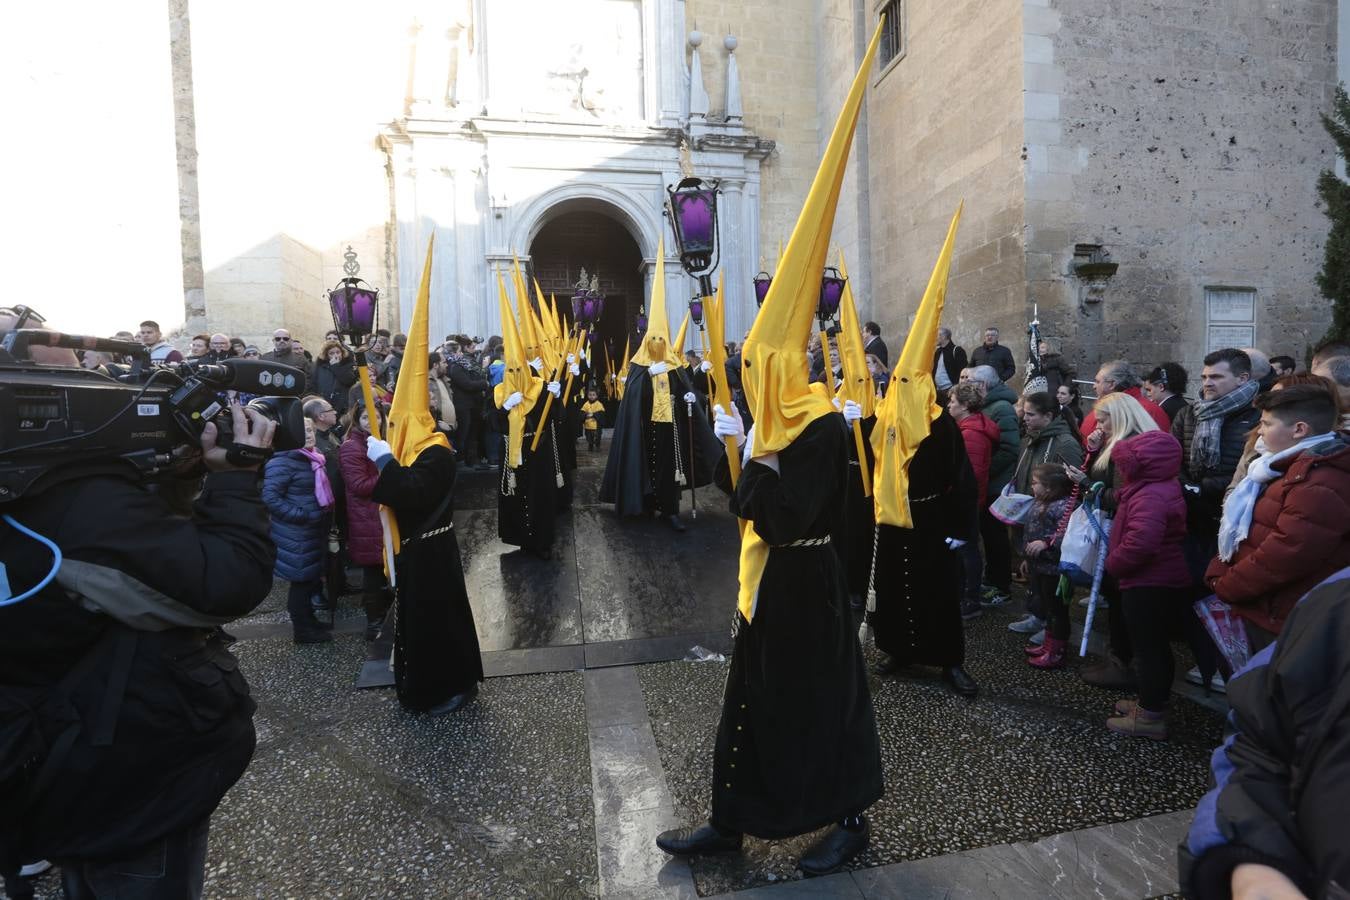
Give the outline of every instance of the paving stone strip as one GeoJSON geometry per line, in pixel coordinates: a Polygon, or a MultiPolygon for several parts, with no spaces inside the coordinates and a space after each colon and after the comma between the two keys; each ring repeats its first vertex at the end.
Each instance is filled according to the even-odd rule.
{"type": "Polygon", "coordinates": [[[635,668],[624,666],[589,670],[584,673],[585,700],[594,798],[596,848],[601,897],[637,898],[693,898],[698,897],[687,861],[671,858],[656,848],[654,841],[659,832],[680,824],[666,781],[635,668]]]}

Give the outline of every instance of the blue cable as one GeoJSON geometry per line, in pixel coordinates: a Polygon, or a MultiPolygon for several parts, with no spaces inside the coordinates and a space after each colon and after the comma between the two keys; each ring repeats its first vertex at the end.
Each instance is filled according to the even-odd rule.
{"type": "Polygon", "coordinates": [[[45,545],[52,553],[54,558],[52,568],[43,580],[35,586],[22,594],[8,599],[0,600],[0,607],[13,605],[27,600],[48,586],[56,576],[63,559],[60,549],[53,541],[22,525],[8,514],[0,515],[4,521],[21,533],[45,545]]]}

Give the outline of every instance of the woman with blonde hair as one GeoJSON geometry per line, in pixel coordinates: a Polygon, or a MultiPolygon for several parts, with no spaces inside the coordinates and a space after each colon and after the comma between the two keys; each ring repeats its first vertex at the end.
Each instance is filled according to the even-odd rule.
{"type": "MultiPolygon", "coordinates": [[[[1084,486],[1092,482],[1101,482],[1104,486],[1099,499],[1101,513],[1108,518],[1114,517],[1118,504],[1118,491],[1122,487],[1111,459],[1112,449],[1122,441],[1150,431],[1159,431],[1158,425],[1144,407],[1132,396],[1123,392],[1115,392],[1098,399],[1094,407],[1096,426],[1083,441],[1088,453],[1083,469],[1066,465],[1066,472],[1077,485],[1084,486]]],[[[1116,581],[1108,575],[1102,584],[1102,595],[1108,608],[1109,630],[1109,653],[1102,663],[1082,669],[1081,676],[1085,682],[1096,686],[1117,689],[1131,689],[1134,685],[1134,677],[1129,665],[1133,657],[1133,647],[1127,632],[1116,581]]]]}

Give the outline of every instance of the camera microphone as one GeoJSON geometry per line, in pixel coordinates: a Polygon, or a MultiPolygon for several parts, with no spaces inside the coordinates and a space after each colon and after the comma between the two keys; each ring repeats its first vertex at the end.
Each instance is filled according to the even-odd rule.
{"type": "Polygon", "coordinates": [[[216,363],[197,364],[192,367],[193,374],[217,388],[237,391],[250,394],[263,394],[271,396],[299,397],[303,395],[306,385],[306,374],[298,368],[270,361],[249,359],[224,359],[216,363]]]}

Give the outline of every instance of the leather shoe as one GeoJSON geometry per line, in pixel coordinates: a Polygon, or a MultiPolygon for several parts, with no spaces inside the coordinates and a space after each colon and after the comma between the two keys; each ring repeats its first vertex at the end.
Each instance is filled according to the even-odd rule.
{"type": "Polygon", "coordinates": [[[678,515],[672,515],[668,517],[668,521],[673,530],[680,532],[685,532],[687,528],[678,515]]]}
{"type": "Polygon", "coordinates": [[[943,678],[960,696],[973,697],[978,693],[978,685],[962,666],[952,666],[943,669],[943,678]]]}
{"type": "Polygon", "coordinates": [[[879,661],[874,667],[874,671],[877,675],[884,676],[888,676],[894,674],[899,671],[902,667],[895,657],[887,655],[882,655],[879,661]]]}
{"type": "Polygon", "coordinates": [[[1134,675],[1129,665],[1122,663],[1115,655],[1109,655],[1102,662],[1083,668],[1080,673],[1082,680],[1089,685],[1112,690],[1133,690],[1136,686],[1134,675]]]}
{"type": "Polygon", "coordinates": [[[659,849],[673,855],[688,855],[740,851],[743,837],[740,833],[724,833],[708,822],[699,826],[679,828],[666,831],[657,836],[656,843],[659,849]]]}
{"type": "Polygon", "coordinates": [[[437,716],[451,714],[461,709],[473,700],[479,691],[476,682],[471,688],[459,694],[453,696],[444,702],[427,710],[428,715],[437,716]]]}
{"type": "Polygon", "coordinates": [[[848,829],[836,824],[800,858],[799,867],[806,876],[822,876],[836,872],[868,846],[870,833],[870,822],[863,816],[861,828],[848,829]]]}

